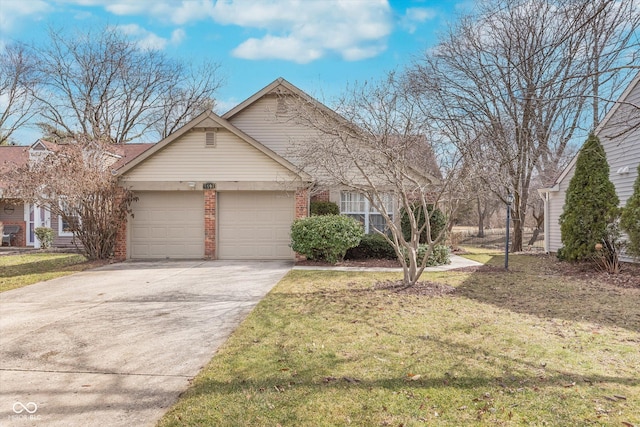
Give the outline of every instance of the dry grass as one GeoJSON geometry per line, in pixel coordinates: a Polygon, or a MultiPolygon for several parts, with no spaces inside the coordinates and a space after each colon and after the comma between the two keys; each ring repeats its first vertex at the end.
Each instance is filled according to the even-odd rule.
{"type": "MultiPolygon", "coordinates": [[[[420,293],[400,292],[377,283],[398,280],[396,274],[293,271],[274,288],[222,348],[160,425],[199,425],[306,426],[339,425],[381,426],[444,425],[640,425],[640,287],[622,287],[565,274],[553,260],[538,256],[512,255],[511,272],[489,267],[475,271],[444,272],[425,274],[423,280],[456,287],[455,292],[429,296],[420,293]]],[[[469,256],[499,267],[504,262],[497,253],[476,253],[469,256]]]]}
{"type": "Polygon", "coordinates": [[[94,267],[96,264],[86,262],[86,258],[80,254],[38,252],[18,255],[6,255],[0,256],[0,292],[25,286],[42,281],[64,276],[79,271],[94,267]]]}

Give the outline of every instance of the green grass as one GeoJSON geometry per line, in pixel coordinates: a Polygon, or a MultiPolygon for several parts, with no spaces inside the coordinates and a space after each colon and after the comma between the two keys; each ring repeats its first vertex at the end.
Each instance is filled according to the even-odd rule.
{"type": "Polygon", "coordinates": [[[58,253],[44,253],[32,253],[17,255],[8,255],[0,256],[0,292],[25,286],[42,281],[71,274],[94,266],[86,262],[86,258],[80,254],[58,253]]]}
{"type": "MultiPolygon", "coordinates": [[[[292,271],[268,294],[196,378],[190,388],[160,422],[160,426],[188,425],[193,426],[344,426],[484,425],[491,426],[640,425],[640,289],[617,288],[597,281],[574,279],[559,274],[552,258],[516,255],[510,257],[510,272],[442,272],[425,274],[422,279],[455,285],[457,292],[441,297],[428,297],[373,287],[376,281],[400,278],[394,273],[354,273],[323,271],[292,271]]],[[[502,266],[505,259],[493,253],[476,253],[471,256],[488,257],[487,263],[502,266]]]]}

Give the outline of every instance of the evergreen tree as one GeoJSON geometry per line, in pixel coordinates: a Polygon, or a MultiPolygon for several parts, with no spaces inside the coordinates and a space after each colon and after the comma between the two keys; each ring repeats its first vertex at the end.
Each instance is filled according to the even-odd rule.
{"type": "Polygon", "coordinates": [[[601,244],[606,237],[607,225],[611,222],[619,202],[613,183],[609,179],[609,167],[604,149],[597,137],[591,134],[579,152],[575,167],[575,173],[569,184],[567,191],[563,213],[560,217],[561,235],[563,246],[558,254],[562,259],[571,260],[587,260],[596,252],[595,245],[601,244]]]}
{"type": "Polygon", "coordinates": [[[631,255],[640,258],[640,163],[638,169],[638,175],[634,184],[634,191],[630,198],[627,201],[621,217],[621,228],[628,234],[628,239],[627,252],[631,255]]]}

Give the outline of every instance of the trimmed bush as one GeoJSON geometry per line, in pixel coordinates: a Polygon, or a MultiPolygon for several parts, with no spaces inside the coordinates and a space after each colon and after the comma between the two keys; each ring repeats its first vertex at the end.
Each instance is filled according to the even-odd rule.
{"type": "MultiPolygon", "coordinates": [[[[426,265],[428,267],[443,265],[450,263],[450,250],[448,246],[444,245],[435,245],[432,252],[429,256],[426,265]]],[[[418,248],[417,258],[418,263],[419,265],[426,255],[428,251],[428,245],[424,244],[420,244],[418,248]]],[[[409,262],[408,258],[409,257],[405,256],[407,263],[409,262]]]]}
{"type": "Polygon", "coordinates": [[[396,259],[397,257],[394,249],[389,242],[387,242],[383,236],[379,234],[371,234],[363,236],[358,246],[348,249],[344,259],[396,259]]]}
{"type": "Polygon", "coordinates": [[[37,227],[34,231],[35,235],[40,242],[42,250],[51,247],[54,237],[54,229],[47,227],[37,227]]]}
{"type": "Polygon", "coordinates": [[[310,204],[310,215],[339,215],[340,213],[338,205],[336,203],[328,201],[312,201],[310,204]]]}
{"type": "MultiPolygon", "coordinates": [[[[426,206],[430,215],[431,240],[435,240],[441,231],[445,229],[447,225],[447,219],[440,209],[431,204],[426,206]]],[[[409,241],[411,237],[411,227],[408,215],[405,209],[401,209],[401,228],[405,240],[409,241]]],[[[414,205],[413,210],[415,215],[418,220],[418,227],[422,226],[425,222],[425,217],[422,206],[414,205]]],[[[421,243],[426,243],[427,239],[426,228],[421,234],[419,241],[421,243]]]]}
{"type": "Polygon", "coordinates": [[[291,229],[292,249],[312,260],[323,260],[333,264],[343,259],[347,250],[358,245],[364,234],[362,224],[355,219],[342,215],[327,215],[323,216],[313,216],[296,220],[292,225],[291,229]]]}
{"type": "Polygon", "coordinates": [[[638,175],[634,183],[634,191],[630,198],[627,201],[622,213],[620,224],[621,228],[628,234],[627,251],[630,255],[640,258],[640,164],[638,167],[638,175]]]}
{"type": "Polygon", "coordinates": [[[614,186],[609,177],[610,169],[603,146],[595,135],[590,135],[578,154],[575,167],[575,173],[569,184],[566,194],[564,210],[560,217],[561,237],[563,248],[557,255],[562,259],[571,261],[590,260],[596,253],[596,244],[602,244],[606,236],[608,227],[619,202],[614,186]]]}

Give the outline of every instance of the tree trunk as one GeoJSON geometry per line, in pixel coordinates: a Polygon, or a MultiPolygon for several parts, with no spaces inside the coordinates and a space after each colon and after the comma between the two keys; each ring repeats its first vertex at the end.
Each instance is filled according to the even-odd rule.
{"type": "Polygon", "coordinates": [[[486,208],[484,209],[482,208],[480,198],[477,198],[477,202],[478,222],[478,230],[477,237],[483,238],[485,237],[484,228],[484,221],[486,212],[486,208]]]}
{"type": "Polygon", "coordinates": [[[521,252],[523,249],[523,232],[522,221],[519,220],[518,215],[514,215],[513,222],[512,220],[513,226],[513,232],[512,237],[511,252],[521,252]]]}

